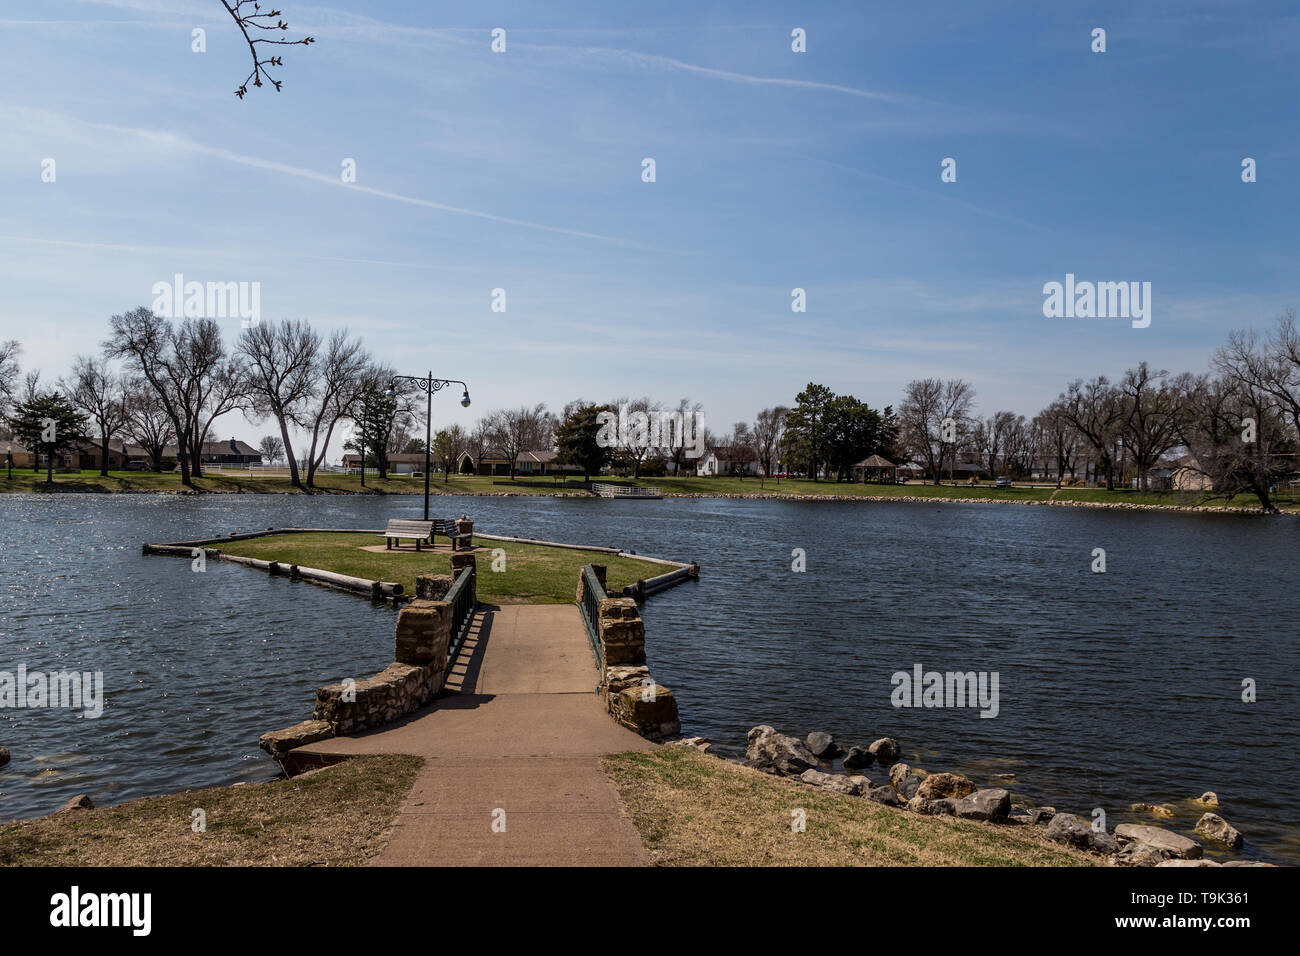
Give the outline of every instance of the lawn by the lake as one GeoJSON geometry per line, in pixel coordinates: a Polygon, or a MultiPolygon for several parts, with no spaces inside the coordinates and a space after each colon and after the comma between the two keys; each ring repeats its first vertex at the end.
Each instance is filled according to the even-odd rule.
{"type": "MultiPolygon", "coordinates": [[[[667,495],[844,497],[859,498],[883,497],[968,498],[1009,501],[1041,501],[1193,507],[1259,508],[1254,496],[1240,495],[1228,502],[1219,497],[1209,501],[1201,492],[1163,492],[1083,487],[1055,488],[1054,484],[1021,483],[1009,488],[995,488],[990,482],[972,486],[965,483],[860,484],[827,480],[715,477],[649,477],[640,479],[601,477],[607,483],[657,488],[667,495]]],[[[46,485],[45,473],[14,470],[10,479],[0,472],[0,492],[176,493],[184,490],[178,473],[110,471],[108,478],[92,471],[53,475],[53,485],[46,485]]],[[[501,476],[439,475],[431,476],[432,495],[517,495],[586,494],[580,480],[518,477],[515,481],[501,476]]],[[[391,475],[385,480],[369,474],[363,489],[359,476],[323,473],[316,475],[314,492],[325,494],[423,494],[425,480],[407,475],[391,475]]],[[[202,493],[299,494],[288,478],[212,473],[195,480],[194,487],[202,493]]],[[[1282,493],[1273,502],[1283,511],[1300,509],[1300,494],[1282,493]]]]}
{"type": "MultiPolygon", "coordinates": [[[[475,537],[479,601],[491,604],[532,603],[562,604],[574,602],[578,578],[583,565],[593,563],[607,566],[607,587],[620,590],[628,584],[673,570],[666,565],[599,552],[498,541],[475,537]],[[504,552],[503,569],[493,571],[497,548],[504,552]]],[[[363,548],[385,545],[381,535],[348,532],[311,532],[268,536],[222,543],[219,549],[224,553],[331,571],[367,579],[401,583],[407,595],[414,595],[417,574],[450,574],[450,541],[438,536],[435,549],[416,552],[412,541],[405,541],[399,550],[374,552],[363,548]]]]}

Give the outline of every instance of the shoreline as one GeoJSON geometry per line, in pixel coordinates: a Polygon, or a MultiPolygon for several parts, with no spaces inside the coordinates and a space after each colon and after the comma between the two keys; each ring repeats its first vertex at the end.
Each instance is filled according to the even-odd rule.
{"type": "MultiPolygon", "coordinates": [[[[804,494],[759,490],[754,492],[663,492],[662,499],[720,499],[810,502],[931,503],[960,504],[998,504],[1134,511],[1160,511],[1203,514],[1268,515],[1260,506],[1160,504],[1142,502],[1065,500],[951,496],[942,494],[875,495],[861,494],[804,494]]],[[[304,496],[417,497],[423,495],[423,487],[410,490],[355,490],[318,487],[309,491],[289,490],[248,491],[241,488],[186,489],[77,487],[64,490],[57,484],[52,488],[5,489],[0,481],[0,494],[55,495],[153,495],[187,497],[214,495],[257,496],[304,496]]],[[[446,497],[565,498],[599,500],[597,496],[581,491],[485,491],[465,490],[445,491],[430,489],[431,498],[446,497]]],[[[1281,507],[1272,516],[1296,516],[1300,510],[1281,507]]]]}

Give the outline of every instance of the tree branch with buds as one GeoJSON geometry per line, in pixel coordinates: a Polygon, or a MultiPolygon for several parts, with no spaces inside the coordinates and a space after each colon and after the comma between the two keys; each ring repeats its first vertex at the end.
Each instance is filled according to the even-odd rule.
{"type": "Polygon", "coordinates": [[[255,36],[257,31],[277,33],[283,38],[289,25],[281,19],[281,12],[275,9],[262,13],[258,0],[219,0],[235,21],[249,46],[253,64],[253,69],[234,94],[242,100],[248,91],[250,81],[254,87],[264,86],[263,79],[279,92],[283,82],[273,78],[267,68],[283,66],[282,58],[277,54],[260,58],[258,44],[279,45],[309,45],[316,40],[310,36],[296,40],[255,36]]]}

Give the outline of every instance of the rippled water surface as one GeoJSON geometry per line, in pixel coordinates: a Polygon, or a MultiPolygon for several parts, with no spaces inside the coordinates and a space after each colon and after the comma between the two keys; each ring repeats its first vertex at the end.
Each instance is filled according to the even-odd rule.
{"type": "MultiPolygon", "coordinates": [[[[896,735],[909,761],[931,769],[963,769],[982,783],[1001,782],[1029,799],[1086,814],[1103,807],[1113,827],[1136,801],[1174,804],[1174,828],[1189,829],[1200,812],[1184,800],[1209,788],[1220,793],[1223,815],[1247,835],[1246,853],[1279,862],[1300,862],[1300,836],[1290,808],[1300,734],[1298,519],[982,505],[684,499],[642,502],[537,498],[458,498],[438,502],[437,513],[470,513],[479,530],[628,548],[703,564],[701,580],[653,598],[645,611],[652,671],[679,699],[685,731],[740,747],[750,726],[764,721],[792,733],[827,730],[848,744],[896,735]],[[923,669],[999,673],[998,717],[982,720],[976,709],[894,709],[892,673],[923,669]],[[1091,574],[1092,549],[1107,552],[1107,574],[1091,574]],[[1257,682],[1258,702],[1242,703],[1242,680],[1257,682]],[[793,548],[807,552],[807,572],[791,572],[793,548]]],[[[84,791],[102,804],[159,792],[274,776],[274,767],[255,746],[259,734],[306,718],[320,683],[373,673],[391,660],[393,611],[359,598],[213,561],[198,575],[184,559],[140,556],[140,544],[280,526],[376,527],[390,517],[419,517],[417,497],[2,495],[0,499],[0,669],[103,671],[108,703],[98,720],[59,710],[0,710],[0,741],[14,756],[0,772],[0,818],[35,816],[84,791]]]]}

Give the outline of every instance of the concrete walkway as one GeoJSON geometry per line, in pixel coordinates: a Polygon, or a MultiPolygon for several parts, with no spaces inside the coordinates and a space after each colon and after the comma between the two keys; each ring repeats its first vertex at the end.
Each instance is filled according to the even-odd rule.
{"type": "Polygon", "coordinates": [[[574,605],[514,605],[480,612],[446,682],[449,695],[402,721],[361,735],[335,738],[301,748],[301,752],[329,755],[390,753],[422,756],[426,763],[399,811],[389,844],[373,862],[377,865],[637,865],[649,860],[597,758],[602,754],[653,749],[649,742],[613,722],[594,691],[598,675],[579,610],[574,605]],[[504,810],[505,832],[494,832],[493,821],[504,810]]]}

